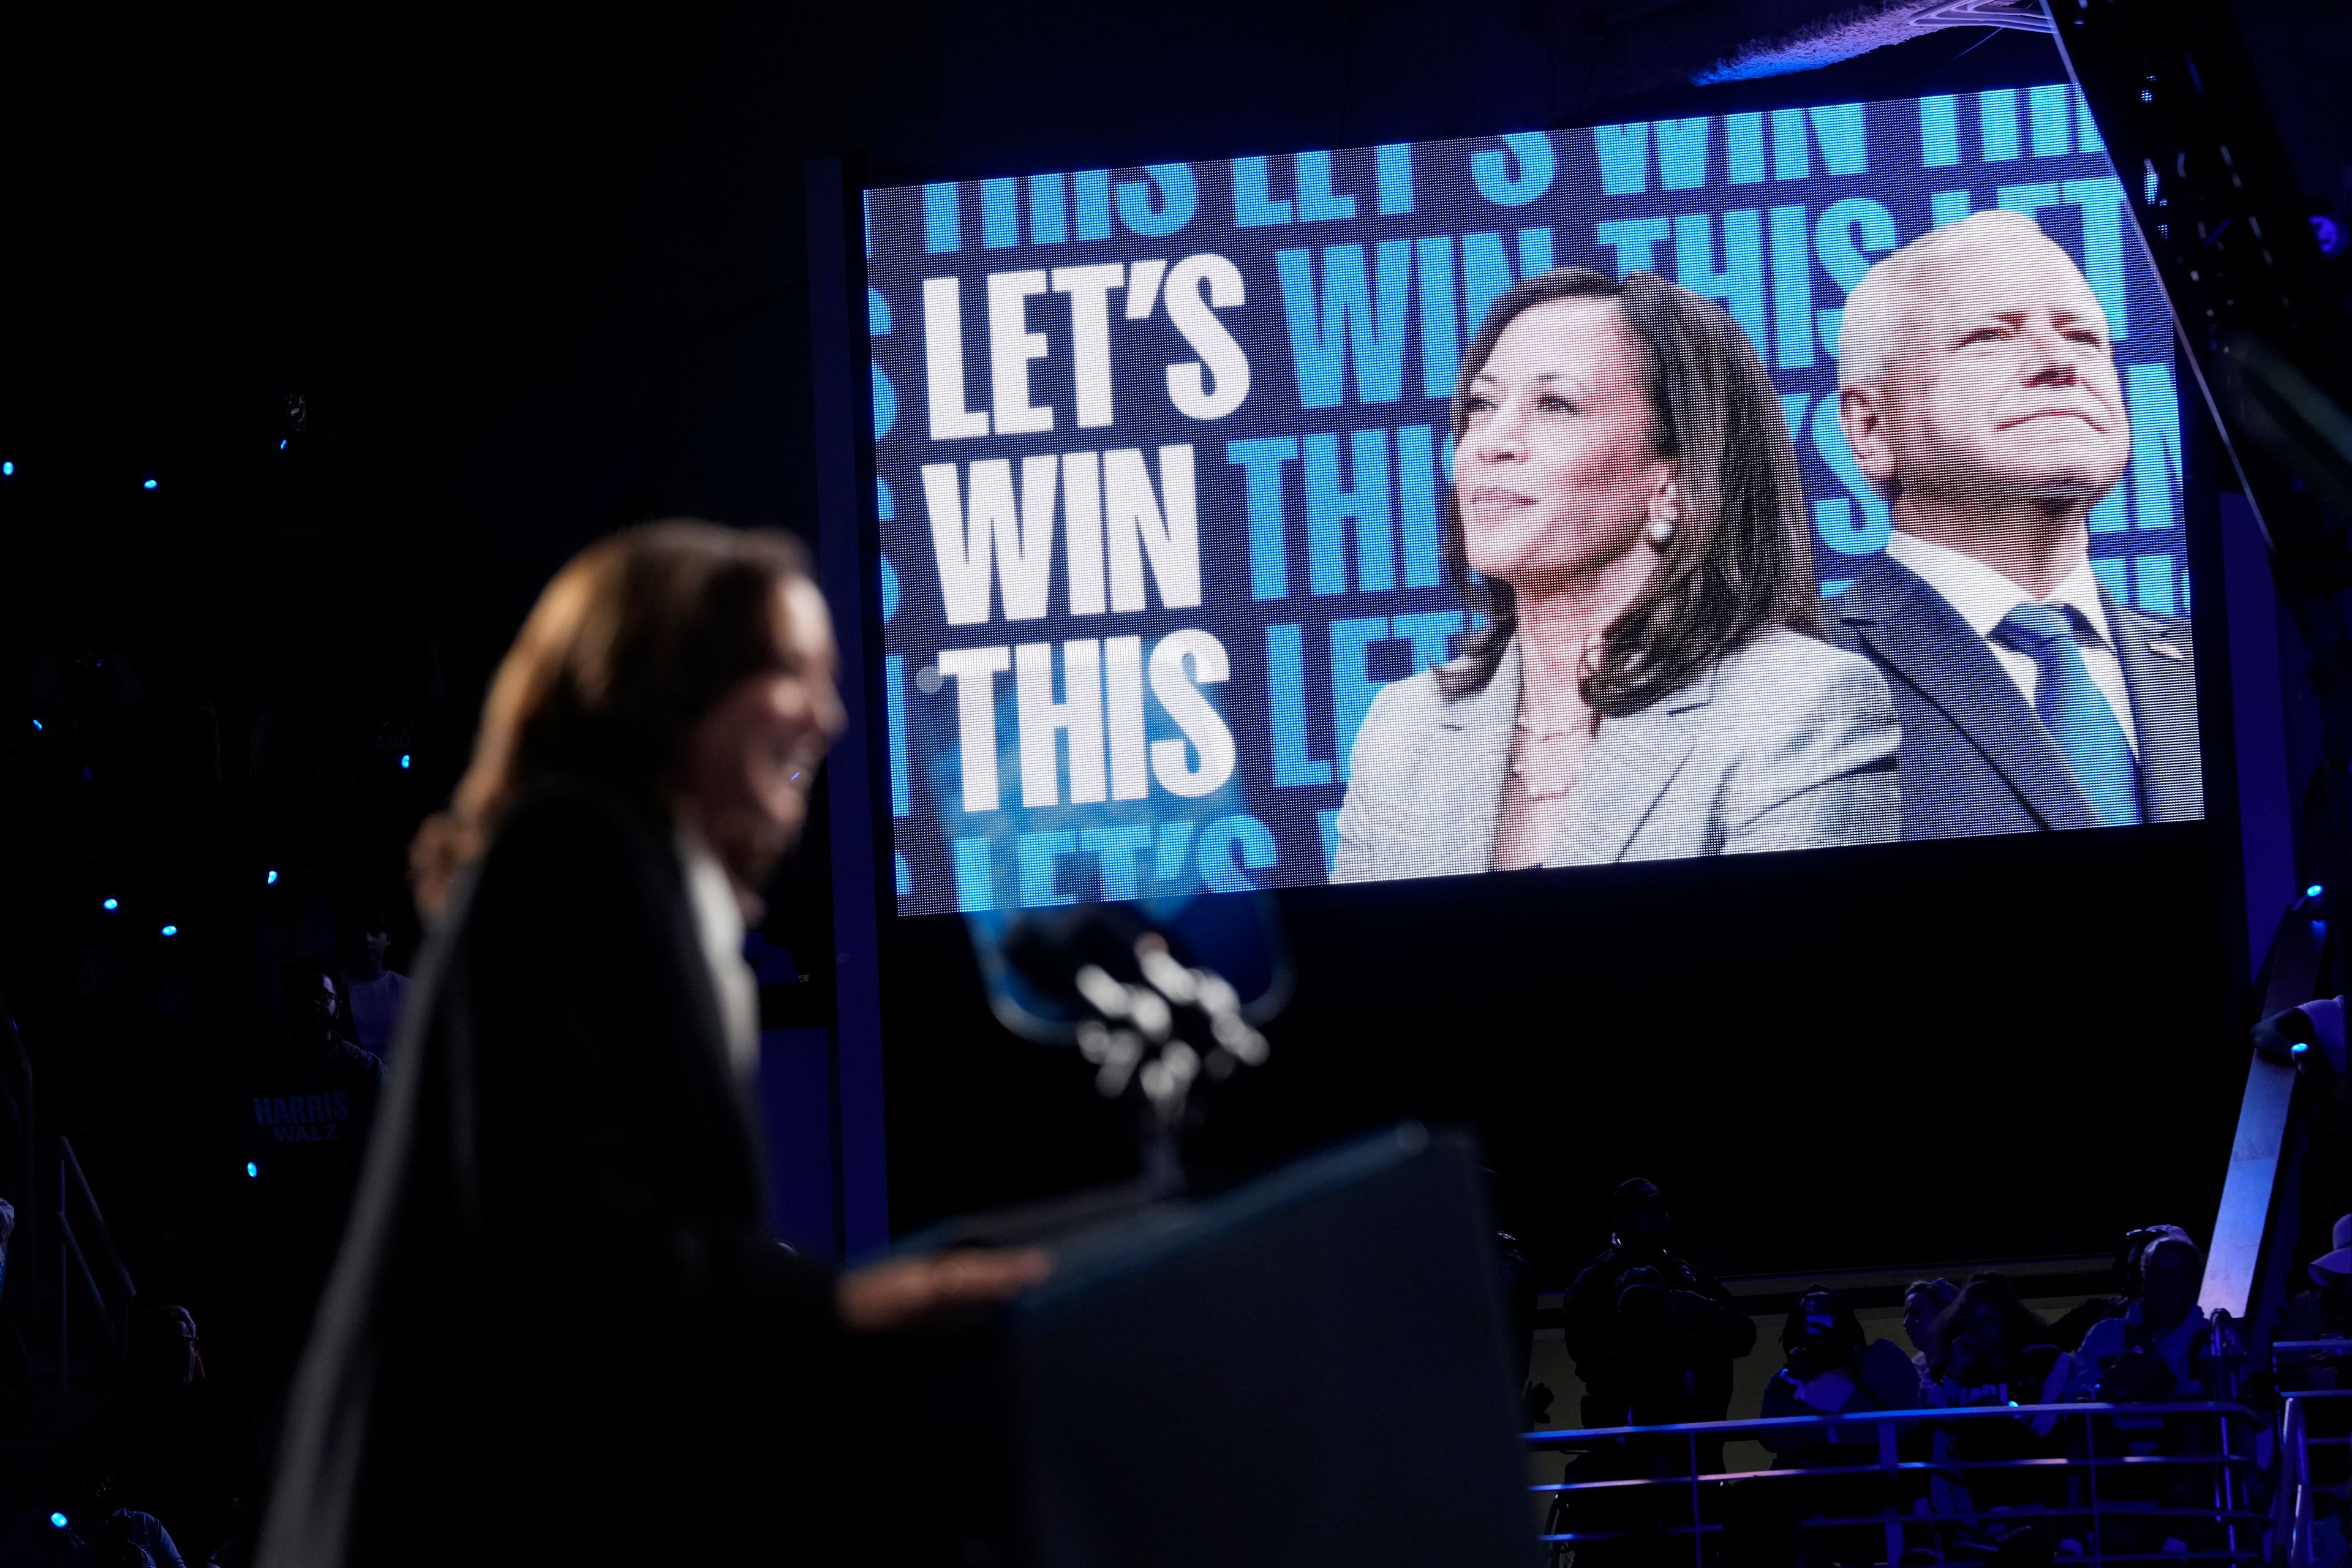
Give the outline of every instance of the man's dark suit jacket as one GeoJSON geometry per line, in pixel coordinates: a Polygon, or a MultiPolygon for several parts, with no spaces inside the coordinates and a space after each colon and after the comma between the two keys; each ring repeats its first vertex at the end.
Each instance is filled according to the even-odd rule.
{"type": "MultiPolygon", "coordinates": [[[[2056,745],[1990,649],[1941,595],[1896,561],[1883,555],[1872,559],[1844,593],[1825,606],[1832,641],[1874,661],[1893,692],[1903,729],[1899,765],[1904,839],[1920,839],[2102,826],[2056,745]]],[[[2102,589],[2102,599],[2129,696],[2141,771],[2143,820],[2153,823],[2200,820],[2204,814],[2193,648],[2189,623],[2123,606],[2102,589]]]]}
{"type": "Polygon", "coordinates": [[[268,1568],[422,1563],[740,1561],[773,1552],[777,1521],[827,1506],[808,1495],[814,1436],[826,1426],[819,1394],[840,1344],[829,1272],[784,1252],[766,1226],[753,1112],[727,1060],[720,1014],[667,825],[594,788],[540,787],[514,808],[427,944],[346,1238],[287,1413],[274,1500],[258,1561],[268,1568]]]}

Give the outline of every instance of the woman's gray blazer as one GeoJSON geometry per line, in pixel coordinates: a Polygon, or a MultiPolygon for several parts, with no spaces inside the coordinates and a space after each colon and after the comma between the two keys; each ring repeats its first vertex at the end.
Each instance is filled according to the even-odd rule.
{"type": "MultiPolygon", "coordinates": [[[[1633,715],[1603,720],[1576,792],[1573,811],[1543,864],[1557,867],[1895,841],[1899,833],[1898,719],[1889,690],[1869,661],[1794,631],[1776,627],[1733,652],[1683,688],[1633,715]]],[[[1445,697],[1432,669],[1389,686],[1373,703],[1353,745],[1349,785],[1339,815],[1335,882],[1353,882],[1489,871],[1520,694],[1520,653],[1515,639],[1486,688],[1458,700],[1445,697]]]]}

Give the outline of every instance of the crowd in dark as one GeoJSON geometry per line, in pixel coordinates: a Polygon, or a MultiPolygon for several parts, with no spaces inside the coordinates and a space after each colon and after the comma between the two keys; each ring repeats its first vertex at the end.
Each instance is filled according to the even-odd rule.
{"type": "MultiPolygon", "coordinates": [[[[1901,1527],[1904,1562],[2063,1562],[2087,1554],[2090,1497],[2121,1516],[2103,1525],[2100,1551],[2166,1554],[2223,1550],[2210,1466],[2179,1463],[2220,1455],[2215,1419],[2163,1406],[2263,1397],[2245,1378],[2243,1345],[2197,1302],[2206,1259],[2186,1230],[2163,1225],[2129,1233],[2116,1258],[2113,1291],[2088,1298],[2053,1321],[2035,1312],[2003,1272],[1913,1280],[1902,1295],[1904,1345],[1867,1336],[1847,1299],[1825,1284],[1804,1289],[1784,1318],[1776,1344],[1781,1363],[1755,1409],[1734,1411],[1735,1363],[1757,1350],[1758,1325],[1720,1281],[1670,1248],[1669,1208],[1654,1184],[1635,1178],[1614,1192],[1609,1243],[1562,1296],[1562,1336],[1585,1389],[1577,1420],[1583,1428],[1648,1427],[1750,1418],[1786,1423],[1748,1431],[1794,1480],[1711,1482],[1707,1501],[1727,1525],[1725,1560],[1779,1564],[1886,1562],[1885,1521],[1901,1527]],[[2108,1414],[2094,1424],[2032,1408],[2007,1419],[1937,1418],[1932,1412],[2088,1404],[2157,1407],[2108,1414]],[[1918,1411],[1906,1421],[1801,1419],[1918,1411]]],[[[1570,1483],[1683,1480],[1681,1486],[1567,1493],[1553,1514],[1556,1533],[1580,1537],[1575,1562],[1647,1562],[1654,1533],[1691,1519],[1687,1478],[1726,1475],[1724,1434],[1627,1435],[1571,1444],[1570,1483]]],[[[2352,1297],[2352,1246],[2312,1262],[2313,1287],[2289,1309],[2294,1323],[2341,1335],[2352,1297]]],[[[1549,1405],[1549,1390],[1531,1389],[1531,1415],[1549,1405]]]]}
{"type": "Polygon", "coordinates": [[[269,1426],[348,1199],[416,932],[403,890],[406,839],[455,777],[479,669],[450,631],[446,589],[383,512],[358,408],[330,374],[302,375],[269,411],[226,410],[153,340],[133,343],[100,380],[80,376],[32,339],[10,334],[0,384],[0,1050],[22,1046],[31,1088],[11,1079],[0,1193],[26,1216],[0,1298],[0,1417],[12,1426],[0,1502],[24,1511],[0,1561],[129,1561],[233,1558],[247,1531],[269,1426]],[[65,1235],[47,1217],[63,1205],[99,1280],[118,1251],[132,1300],[96,1301],[69,1268],[65,1235]],[[86,1211],[53,1187],[67,1150],[94,1199],[86,1211]]]}

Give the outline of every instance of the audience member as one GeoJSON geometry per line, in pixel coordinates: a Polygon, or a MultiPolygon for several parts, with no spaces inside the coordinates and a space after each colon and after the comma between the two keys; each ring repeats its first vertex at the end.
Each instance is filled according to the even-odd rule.
{"type": "Polygon", "coordinates": [[[2137,1251],[2131,1271],[2137,1293],[2120,1316],[2105,1318],[2092,1325],[2071,1359],[2063,1388],[2063,1397],[2124,1403],[2205,1398],[2206,1393],[2200,1354],[2207,1318],[2197,1300],[2203,1272],[2203,1255],[2184,1232],[2174,1226],[2154,1227],[2137,1251]]]}
{"type": "Polygon", "coordinates": [[[230,1385],[208,1378],[194,1317],[182,1306],[163,1305],[145,1309],[135,1321],[131,1352],[118,1396],[99,1419],[97,1429],[107,1444],[122,1499],[159,1520],[184,1553],[200,1563],[209,1560],[236,1531],[257,1462],[255,1425],[244,1401],[230,1385]]]}
{"type": "Polygon", "coordinates": [[[1518,1238],[1506,1226],[1509,1214],[1504,1180],[1499,1173],[1488,1167],[1482,1172],[1486,1184],[1489,1219],[1493,1225],[1499,1279],[1507,1316],[1509,1348],[1529,1426],[1536,1425],[1548,1411],[1551,1395],[1548,1386],[1528,1384],[1538,1290],[1535,1273],[1522,1251],[1518,1238]]]}
{"type": "Polygon", "coordinates": [[[2352,1340],[2352,1213],[2336,1220],[2332,1234],[2333,1249],[2312,1260],[2307,1270],[2314,1288],[2294,1294],[2286,1305],[2275,1338],[2282,1341],[2352,1340]]]}
{"type": "Polygon", "coordinates": [[[355,942],[343,973],[349,1003],[349,1017],[360,1047],[388,1064],[396,1035],[398,1021],[410,989],[408,977],[383,965],[392,940],[389,922],[381,905],[368,905],[359,911],[355,942]]]}
{"type": "MultiPolygon", "coordinates": [[[[1666,1248],[1671,1221],[1663,1195],[1653,1183],[1636,1177],[1619,1185],[1612,1197],[1611,1245],[1579,1274],[1563,1300],[1565,1341],[1586,1390],[1580,1413],[1586,1427],[1643,1426],[1723,1419],[1727,1412],[1733,1360],[1753,1347],[1755,1328],[1719,1283],[1666,1248]]],[[[1565,1529],[1617,1537],[1579,1545],[1579,1561],[1610,1565],[1650,1562],[1648,1534],[1666,1526],[1675,1508],[1663,1492],[1637,1489],[1577,1494],[1561,1512],[1565,1529]]],[[[1587,1451],[1570,1462],[1563,1478],[1569,1481],[1648,1479],[1690,1474],[1694,1458],[1701,1469],[1719,1468],[1723,1445],[1718,1438],[1693,1446],[1677,1433],[1657,1439],[1626,1438],[1587,1451]]]]}
{"type": "Polygon", "coordinates": [[[118,1493],[105,1445],[93,1435],[84,1434],[62,1441],[51,1458],[48,1493],[43,1503],[19,1518],[0,1541],[0,1568],[187,1568],[166,1527],[151,1515],[124,1506],[118,1493]]]}
{"type": "MultiPolygon", "coordinates": [[[[1780,1340],[1785,1364],[1764,1391],[1759,1414],[1763,1418],[1919,1408],[1925,1401],[1919,1368],[1891,1340],[1866,1341],[1853,1310],[1839,1293],[1824,1285],[1810,1286],[1786,1320],[1780,1340]]],[[[1771,1429],[1761,1439],[1785,1463],[1808,1464],[1857,1462],[1834,1453],[1842,1446],[1874,1450],[1876,1430],[1867,1426],[1771,1429]]]]}
{"type": "MultiPolygon", "coordinates": [[[[1923,1402],[1919,1371],[1899,1347],[1884,1339],[1868,1342],[1845,1299],[1825,1285],[1810,1286],[1786,1318],[1780,1339],[1785,1364],[1764,1391],[1759,1414],[1764,1419],[1917,1408],[1923,1402]]],[[[1838,1475],[1749,1486],[1744,1515],[1751,1529],[1793,1542],[1797,1519],[1865,1517],[1877,1511],[1884,1491],[1873,1479],[1838,1475]]],[[[1855,1422],[1817,1426],[1767,1427],[1758,1435],[1780,1467],[1815,1468],[1873,1464],[1879,1456],[1879,1428],[1874,1424],[1855,1422]]],[[[1875,1527],[1816,1527],[1811,1531],[1812,1558],[1776,1553],[1772,1562],[1875,1561],[1883,1537],[1875,1527]]]]}
{"type": "Polygon", "coordinates": [[[1949,1408],[1992,1404],[2039,1404],[2061,1357],[2047,1323],[2024,1305],[2008,1277],[1995,1272],[1972,1276],[1930,1331],[1944,1349],[1947,1369],[1931,1392],[1934,1405],[1949,1408]]]}
{"type": "Polygon", "coordinates": [[[247,1146],[265,1191],[295,1196],[306,1208],[331,1216],[338,1226],[354,1181],[383,1077],[383,1062],[342,1039],[337,1026],[341,1000],[338,980],[325,966],[306,959],[286,966],[286,1004],[282,1026],[250,1070],[239,1103],[247,1146]]]}
{"type": "Polygon", "coordinates": [[[249,1321],[259,1351],[250,1385],[267,1405],[289,1375],[340,1241],[384,1076],[383,1062],[339,1036],[340,986],[325,965],[305,960],[285,967],[285,1015],[279,1030],[244,1074],[236,1100],[247,1161],[246,1190],[254,1224],[252,1258],[243,1284],[253,1292],[249,1321]]]}
{"type": "Polygon", "coordinates": [[[1946,1361],[1939,1342],[1933,1333],[1937,1321],[1957,1296],[1959,1288],[1945,1278],[1914,1279],[1905,1291],[1903,1322],[1906,1334],[1914,1348],[1911,1359],[1918,1373],[1924,1390],[1941,1377],[1946,1361]]]}
{"type": "Polygon", "coordinates": [[[2138,1227],[2126,1234],[2116,1255],[2111,1272],[2114,1288],[2111,1293],[2090,1296],[2063,1314],[2053,1325],[2053,1338],[2063,1350],[2071,1352],[2078,1350],[2091,1329],[2100,1321],[2121,1317],[2141,1292],[2141,1262],[2151,1242],[2179,1232],[2177,1226],[2157,1226],[2138,1227]]]}
{"type": "MultiPolygon", "coordinates": [[[[2313,1259],[2307,1269],[2313,1288],[2294,1294],[2284,1308],[2272,1343],[2281,1392],[2330,1391],[2352,1386],[2352,1216],[2336,1219],[2332,1234],[2333,1249],[2313,1259]],[[2290,1342],[2326,1344],[2326,1348],[2290,1353],[2280,1347],[2290,1342]]],[[[2352,1537],[2352,1453],[2347,1451],[2347,1439],[2352,1436],[2352,1415],[2342,1401],[2305,1401],[2300,1406],[2306,1436],[2305,1461],[2308,1466],[2319,1529],[2352,1537]]]]}
{"type": "MultiPolygon", "coordinates": [[[[2046,1322],[2026,1307],[2005,1275],[1983,1272],[1967,1281],[1930,1331],[1946,1353],[1945,1372],[1928,1390],[1928,1405],[1944,1408],[2038,1405],[2053,1396],[2063,1373],[2062,1356],[2046,1322]]],[[[2064,1491],[2049,1472],[2032,1470],[1973,1470],[1964,1468],[1974,1462],[2058,1458],[2063,1448],[2051,1416],[2041,1415],[2011,1419],[1982,1418],[1940,1423],[1934,1431],[1933,1453],[1939,1468],[1931,1483],[1931,1497],[1939,1511],[1958,1518],[1962,1538],[1984,1542],[1994,1526],[1985,1516],[1993,1510],[2027,1506],[2055,1507],[2064,1491]]]]}
{"type": "Polygon", "coordinates": [[[1612,1244],[1579,1274],[1564,1304],[1565,1339],[1586,1389],[1581,1412],[1586,1426],[1607,1426],[1724,1419],[1729,1401],[1733,1362],[1753,1348],[1756,1329],[1719,1282],[1666,1249],[1671,1218],[1662,1192],[1646,1179],[1623,1182],[1613,1195],[1612,1244]]]}
{"type": "MultiPolygon", "coordinates": [[[[2183,1230],[2168,1225],[2148,1229],[2128,1268],[2136,1296],[2122,1315],[2094,1323],[2073,1358],[2064,1390],[2067,1398],[2125,1405],[2200,1400],[2208,1397],[2207,1317],[2197,1300],[2205,1258],[2183,1230]]],[[[2119,1521],[2105,1531],[2106,1551],[2186,1552],[2198,1533],[2186,1515],[2210,1498],[2209,1479],[2200,1469],[2122,1469],[2099,1477],[2103,1496],[2107,1501],[2169,1510],[2163,1516],[2119,1521]]],[[[2197,1457],[2214,1453],[2209,1419],[2119,1412],[2094,1429],[2089,1458],[2197,1457]]]]}

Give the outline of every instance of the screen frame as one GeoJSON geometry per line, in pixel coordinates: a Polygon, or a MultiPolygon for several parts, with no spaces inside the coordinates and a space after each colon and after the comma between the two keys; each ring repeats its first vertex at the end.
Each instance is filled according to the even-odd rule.
{"type": "MultiPolygon", "coordinates": [[[[2241,936],[2230,949],[2247,957],[2245,970],[2221,977],[2225,984],[2252,975],[2274,922],[2280,863],[2276,835],[2251,832],[2241,802],[2249,795],[2283,796],[2285,762],[2268,769],[2259,759],[2284,749],[2275,706],[2280,660],[2276,616],[2259,614],[2273,598],[2264,556],[2222,536],[2228,458],[2195,385],[2175,316],[2174,373],[2182,411],[2183,533],[2192,592],[2188,613],[2198,646],[2200,739],[2214,886],[2234,879],[2243,895],[2223,917],[2241,936]]],[[[1100,163],[1076,147],[1065,161],[1023,160],[1018,166],[879,165],[854,156],[838,163],[839,294],[829,302],[812,296],[812,310],[833,308],[848,325],[845,363],[829,388],[820,366],[818,396],[845,398],[855,411],[849,452],[820,452],[820,462],[854,467],[854,517],[821,508],[820,525],[833,540],[853,532],[856,557],[855,616],[841,615],[844,657],[861,665],[864,689],[878,700],[856,709],[844,744],[861,750],[863,837],[845,838],[846,812],[835,811],[835,871],[870,878],[870,923],[835,931],[836,946],[872,953],[870,965],[844,957],[839,1007],[872,1021],[854,1047],[878,1058],[852,1069],[849,1030],[841,1032],[842,1079],[877,1078],[887,1033],[884,996],[907,926],[962,920],[953,913],[903,915],[895,912],[885,718],[877,709],[883,660],[879,520],[875,504],[876,444],[866,304],[865,192],[948,179],[967,180],[1100,163]],[[848,994],[853,967],[872,974],[870,997],[848,994]]],[[[1675,88],[1611,106],[1606,114],[1565,116],[1539,129],[1554,132],[1674,114],[1714,113],[2067,83],[2068,72],[2053,44],[2044,62],[2021,61],[2021,50],[2009,40],[1984,58],[1876,80],[1863,60],[1790,78],[1675,88]]],[[[1197,161],[1266,153],[1265,146],[1205,147],[1190,136],[1184,147],[1125,148],[1124,168],[1163,155],[1197,161]]],[[[1387,127],[1369,120],[1351,126],[1348,145],[1436,136],[1389,135],[1387,127]]],[[[1801,853],[1913,857],[1923,847],[1905,844],[1801,853]]],[[[1445,139],[1531,129],[1516,124],[1447,128],[1445,139]]],[[[878,1171],[868,1173],[866,1213],[887,1210],[878,1171]]],[[[1288,890],[1327,899],[1349,892],[1318,886],[1288,890]]],[[[813,206],[811,252],[821,243],[813,206]]]]}

